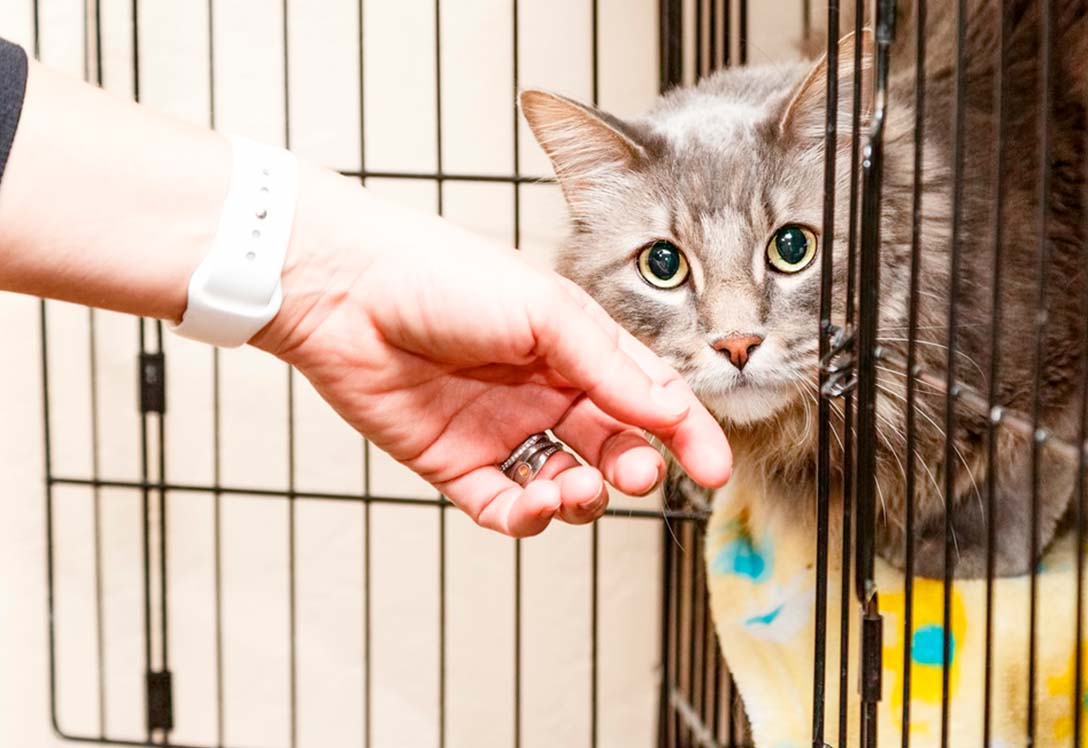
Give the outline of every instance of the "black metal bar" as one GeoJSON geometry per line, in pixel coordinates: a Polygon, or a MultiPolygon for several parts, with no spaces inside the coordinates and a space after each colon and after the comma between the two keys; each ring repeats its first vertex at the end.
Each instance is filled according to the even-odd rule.
{"type": "Polygon", "coordinates": [[[695,0],[694,34],[695,76],[696,81],[702,78],[707,72],[708,67],[706,59],[704,55],[704,35],[707,29],[707,24],[704,23],[704,4],[707,0],[695,0]]]}
{"type": "MultiPolygon", "coordinates": [[[[288,674],[289,724],[289,747],[294,748],[298,745],[298,665],[297,660],[298,646],[297,607],[297,526],[295,405],[294,388],[294,369],[288,364],[286,381],[287,389],[287,509],[288,634],[289,668],[288,674]]],[[[284,125],[283,134],[285,148],[291,149],[291,110],[289,0],[281,0],[282,26],[283,63],[282,68],[284,97],[283,104],[284,125]]]]}
{"type": "Polygon", "coordinates": [[[659,89],[663,92],[681,83],[683,79],[683,25],[682,0],[659,0],[659,35],[660,51],[659,89]]]}
{"type": "Polygon", "coordinates": [[[709,72],[713,73],[719,68],[718,57],[718,25],[717,16],[719,0],[709,0],[708,15],[708,52],[709,72]]]}
{"type": "Polygon", "coordinates": [[[738,47],[738,57],[740,65],[746,65],[748,61],[748,34],[749,30],[748,15],[748,5],[747,0],[739,0],[739,15],[738,24],[739,28],[738,47]]]}
{"type": "Polygon", "coordinates": [[[446,182],[470,182],[493,183],[526,184],[555,184],[556,180],[551,177],[524,175],[507,175],[456,173],[448,173],[440,171],[430,172],[411,172],[360,170],[339,170],[340,175],[364,179],[381,179],[433,181],[440,184],[446,182]]]}
{"type": "Polygon", "coordinates": [[[859,741],[862,748],[876,748],[877,708],[881,695],[882,620],[879,612],[874,575],[875,549],[875,511],[877,495],[876,437],[879,432],[876,407],[878,393],[876,351],[878,339],[884,129],[887,115],[890,48],[894,38],[895,0],[878,0],[875,6],[874,94],[875,102],[869,139],[864,151],[860,238],[857,367],[856,371],[858,399],[856,476],[855,592],[860,603],[862,623],[860,670],[861,699],[859,741]]]}
{"type": "Polygon", "coordinates": [[[670,646],[670,658],[672,665],[672,681],[669,685],[666,696],[669,707],[670,728],[669,732],[670,748],[678,748],[681,744],[681,723],[671,704],[671,693],[680,687],[681,673],[681,662],[682,606],[684,580],[682,570],[682,547],[678,536],[674,535],[670,532],[668,550],[673,556],[671,568],[672,576],[670,603],[672,610],[672,620],[674,624],[670,646]]]}
{"type": "MultiPolygon", "coordinates": [[[[815,576],[812,746],[824,748],[825,716],[825,686],[827,629],[827,591],[831,468],[829,446],[831,408],[824,387],[829,376],[822,366],[819,373],[817,484],[816,563],[815,576]]],[[[838,56],[839,0],[828,0],[826,131],[824,144],[823,247],[821,258],[821,274],[818,343],[819,360],[825,361],[829,352],[829,336],[832,324],[831,311],[835,217],[835,195],[838,105],[838,56]]],[[[742,16],[742,35],[746,19],[742,16]]]]}
{"type": "Polygon", "coordinates": [[[998,422],[992,415],[998,406],[998,388],[1000,369],[999,331],[1001,319],[1002,293],[1005,189],[1004,188],[1005,149],[1008,108],[1005,87],[1008,59],[1005,41],[1008,37],[1008,15],[1002,0],[998,42],[998,71],[994,94],[998,119],[995,148],[997,160],[994,199],[994,241],[992,251],[991,328],[989,382],[987,403],[991,417],[987,419],[987,471],[985,484],[986,496],[986,561],[984,669],[983,698],[983,748],[989,748],[992,736],[993,677],[993,596],[995,571],[996,519],[995,494],[996,490],[997,438],[996,429],[998,422]]]}
{"type": "MultiPolygon", "coordinates": [[[[103,575],[101,497],[101,489],[95,487],[92,494],[94,518],[95,600],[96,652],[98,675],[98,702],[99,736],[104,740],[107,732],[107,687],[105,675],[105,648],[103,590],[103,575]]],[[[101,478],[100,451],[100,414],[99,410],[96,314],[95,309],[88,309],[88,332],[90,379],[92,479],[101,478]]],[[[100,0],[94,0],[95,20],[93,29],[95,36],[96,84],[102,87],[100,0]]],[[[85,43],[91,31],[88,9],[89,4],[85,3],[83,7],[83,38],[85,43]]],[[[89,65],[89,54],[84,54],[84,79],[90,82],[89,65]]]]}
{"type": "MultiPolygon", "coordinates": [[[[41,345],[40,354],[43,412],[43,459],[44,465],[46,560],[49,663],[50,719],[54,732],[60,732],[59,717],[57,711],[57,683],[55,601],[55,569],[53,520],[54,486],[52,481],[51,420],[49,389],[47,302],[43,299],[39,305],[39,316],[41,345]]],[[[39,45],[39,28],[35,22],[35,50],[39,45]]],[[[38,4],[35,0],[34,7],[36,18],[38,13],[38,4]]]]}
{"type": "MultiPolygon", "coordinates": [[[[512,115],[513,175],[511,182],[513,190],[513,247],[520,249],[521,241],[521,214],[520,133],[520,114],[516,95],[519,89],[520,79],[520,53],[519,49],[520,25],[519,4],[518,0],[512,0],[512,26],[511,33],[512,51],[512,79],[515,96],[515,102],[512,115]]],[[[521,648],[522,578],[521,570],[522,562],[522,548],[521,539],[515,539],[513,544],[514,562],[514,633],[513,734],[513,748],[521,748],[521,688],[522,666],[521,648]]]]}
{"type": "MultiPolygon", "coordinates": [[[[852,81],[852,103],[849,200],[848,213],[849,218],[845,307],[845,329],[854,329],[858,239],[859,171],[861,128],[863,40],[862,33],[863,0],[855,0],[855,15],[852,81]]],[[[842,443],[843,447],[841,557],[840,584],[843,591],[850,589],[853,544],[851,535],[854,494],[854,391],[845,392],[843,408],[842,443]]],[[[851,597],[843,593],[840,597],[839,682],[838,748],[844,748],[848,745],[849,685],[850,658],[841,653],[849,653],[851,597]]]]}
{"type": "MultiPolygon", "coordinates": [[[[159,545],[158,551],[159,577],[160,657],[160,667],[167,677],[165,682],[169,683],[169,672],[168,567],[167,498],[167,493],[161,489],[157,491],[158,505],[158,523],[159,545]]],[[[166,416],[165,389],[164,381],[163,407],[156,417],[158,437],[158,474],[160,483],[166,484],[166,461],[167,457],[165,421],[166,416]]],[[[158,356],[163,358],[163,332],[161,320],[155,320],[156,343],[158,356]]],[[[171,714],[170,720],[171,726],[173,721],[171,714]]]]}
{"type": "Polygon", "coordinates": [[[722,63],[723,67],[730,67],[732,58],[732,17],[733,13],[732,0],[723,0],[722,25],[722,63]]]}
{"type": "Polygon", "coordinates": [[[674,662],[671,656],[672,650],[671,643],[675,634],[676,620],[673,614],[672,602],[673,598],[672,571],[673,555],[671,549],[672,536],[670,528],[666,523],[662,523],[661,532],[661,613],[660,650],[662,658],[662,672],[658,698],[657,748],[665,748],[669,747],[671,711],[669,701],[669,695],[674,679],[674,662]]]}
{"type": "MultiPolygon", "coordinates": [[[[1086,518],[1085,505],[1085,472],[1088,462],[1083,458],[1077,463],[1074,493],[1075,501],[1074,514],[1077,555],[1075,578],[1074,671],[1074,687],[1071,696],[1071,710],[1073,715],[1072,744],[1075,748],[1080,748],[1083,731],[1083,705],[1084,679],[1082,670],[1084,659],[1083,633],[1085,565],[1086,518]]],[[[1088,335],[1086,335],[1080,366],[1081,385],[1080,400],[1080,418],[1078,437],[1080,444],[1088,440],[1088,335]]],[[[1082,282],[1082,316],[1088,316],[1088,282],[1082,282]]],[[[1082,199],[1088,198],[1088,179],[1082,191],[1082,199]]]]}
{"type": "Polygon", "coordinates": [[[952,212],[952,229],[950,259],[950,286],[948,290],[948,329],[945,412],[944,489],[945,525],[943,602],[941,720],[941,748],[948,748],[949,691],[951,640],[951,597],[954,566],[954,540],[951,507],[955,497],[956,456],[955,449],[957,385],[956,380],[957,331],[962,207],[964,196],[963,176],[966,94],[966,0],[957,0],[955,18],[956,34],[955,86],[953,140],[953,168],[954,182],[952,212]]]}
{"type": "Polygon", "coordinates": [[[906,394],[906,433],[905,502],[904,615],[902,628],[903,646],[902,706],[900,731],[902,748],[909,748],[911,739],[910,732],[914,581],[914,533],[916,486],[916,444],[917,430],[916,407],[917,381],[914,374],[917,358],[919,287],[922,269],[921,262],[921,240],[926,101],[925,73],[927,0],[916,0],[915,77],[915,105],[910,267],[910,297],[908,315],[908,338],[906,394]]]}
{"type": "MultiPolygon", "coordinates": [[[[362,634],[363,656],[363,748],[370,748],[373,739],[372,720],[372,648],[371,545],[371,446],[369,440],[363,439],[363,494],[362,498],[363,568],[363,629],[362,634]]],[[[358,20],[357,30],[358,44],[359,112],[359,175],[362,185],[366,185],[366,111],[365,16],[366,0],[358,0],[357,8],[358,20]]]]}
{"type": "MultiPolygon", "coordinates": [[[[213,456],[213,558],[215,631],[216,719],[216,748],[224,748],[225,724],[222,571],[222,493],[220,489],[222,478],[222,452],[221,365],[219,348],[212,348],[212,363],[213,432],[212,436],[213,456]]],[[[214,0],[207,1],[208,24],[208,47],[209,127],[215,129],[217,125],[215,60],[215,43],[214,0]]]]}
{"type": "MultiPolygon", "coordinates": [[[[439,584],[438,617],[438,747],[444,748],[446,741],[446,669],[447,651],[446,630],[445,626],[447,602],[446,545],[446,504],[440,500],[438,507],[438,553],[439,559],[438,580],[439,584]]],[[[442,62],[441,7],[442,0],[434,0],[435,105],[436,109],[436,168],[440,174],[443,170],[442,62]]],[[[444,212],[444,184],[441,180],[436,182],[437,200],[437,213],[440,217],[444,212]]]]}
{"type": "MultiPolygon", "coordinates": [[[[1050,269],[1051,248],[1048,236],[1050,201],[1052,147],[1050,124],[1053,105],[1053,77],[1052,73],[1053,33],[1052,0],[1041,0],[1040,55],[1040,75],[1041,109],[1038,123],[1040,144],[1039,208],[1038,229],[1038,292],[1034,328],[1034,356],[1032,398],[1032,420],[1035,437],[1031,442],[1032,479],[1029,546],[1030,576],[1027,695],[1027,745],[1034,745],[1036,733],[1037,621],[1038,615],[1038,567],[1036,561],[1039,556],[1040,462],[1045,433],[1041,431],[1043,357],[1047,324],[1047,299],[1050,269]]],[[[1084,554],[1084,548],[1077,548],[1078,554],[1084,554]]]]}
{"type": "MultiPolygon", "coordinates": [[[[1073,717],[1072,746],[1079,748],[1083,734],[1083,708],[1084,678],[1082,670],[1084,661],[1083,624],[1084,613],[1085,561],[1086,524],[1085,497],[1086,490],[1085,471],[1088,466],[1088,460],[1083,455],[1077,463],[1074,490],[1075,503],[1074,515],[1077,556],[1075,577],[1074,670],[1074,687],[1071,696],[1071,710],[1073,717]]],[[[1083,444],[1088,440],[1088,332],[1086,332],[1080,364],[1081,383],[1078,443],[1083,444]]],[[[1082,201],[1088,201],[1088,164],[1081,164],[1081,175],[1084,180],[1081,195],[1082,201]]],[[[1088,281],[1082,281],[1082,318],[1088,317],[1088,281]]],[[[1088,252],[1088,242],[1082,246],[1082,253],[1088,252]]]]}
{"type": "MultiPolygon", "coordinates": [[[[106,720],[107,689],[104,666],[105,658],[103,591],[102,527],[101,506],[101,488],[92,488],[93,509],[95,616],[99,733],[104,739],[107,731],[106,720]]],[[[95,321],[96,311],[88,308],[88,327],[90,391],[91,442],[92,476],[95,480],[100,477],[100,452],[99,435],[100,419],[98,395],[97,341],[95,321]]]]}
{"type": "Polygon", "coordinates": [[[40,7],[40,0],[32,0],[32,48],[34,57],[40,59],[41,55],[41,30],[40,7]]]}
{"type": "MultiPolygon", "coordinates": [[[[137,490],[152,489],[173,492],[188,492],[213,493],[217,490],[222,493],[242,497],[287,497],[287,492],[280,490],[231,486],[212,486],[169,482],[164,484],[158,482],[103,479],[97,480],[64,476],[54,476],[47,479],[50,484],[92,486],[137,490]]],[[[608,508],[604,516],[660,521],[664,518],[680,521],[707,519],[704,512],[669,510],[665,512],[652,510],[608,508]]],[[[374,503],[404,505],[422,507],[432,507],[449,503],[441,499],[420,499],[380,495],[371,495],[368,500],[374,503]]],[[[356,494],[296,490],[293,495],[297,499],[359,502],[363,500],[356,494]]]]}
{"type": "MultiPolygon", "coordinates": [[[[153,670],[151,646],[151,608],[150,553],[150,498],[148,427],[147,420],[149,415],[145,412],[141,412],[140,421],[140,463],[141,477],[145,484],[141,488],[141,501],[142,535],[141,540],[142,558],[143,628],[144,662],[143,672],[145,676],[153,670]]],[[[136,322],[138,327],[140,355],[145,354],[145,334],[143,318],[138,318],[136,322]]],[[[152,739],[152,730],[150,718],[148,718],[146,736],[148,744],[152,739]]],[[[144,694],[144,706],[145,714],[149,714],[150,706],[146,688],[144,694]]]]}
{"type": "Polygon", "coordinates": [[[706,615],[706,593],[704,573],[705,565],[702,561],[703,555],[702,551],[703,537],[702,528],[692,523],[692,558],[693,568],[692,581],[693,585],[692,616],[690,624],[691,649],[692,655],[690,666],[691,680],[691,690],[688,702],[704,724],[703,714],[696,709],[705,697],[702,674],[705,668],[706,655],[705,646],[705,632],[700,636],[700,621],[704,620],[706,615]]]}
{"type": "MultiPolygon", "coordinates": [[[[590,573],[591,577],[590,644],[590,747],[597,748],[599,737],[599,644],[598,637],[599,633],[600,537],[599,523],[594,521],[591,530],[591,544],[590,573]]],[[[600,105],[599,0],[590,0],[591,22],[591,97],[594,108],[600,105]]]]}

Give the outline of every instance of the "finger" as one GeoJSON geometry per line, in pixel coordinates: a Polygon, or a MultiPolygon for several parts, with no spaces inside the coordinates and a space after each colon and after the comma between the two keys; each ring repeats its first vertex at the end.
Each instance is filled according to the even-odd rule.
{"type": "Polygon", "coordinates": [[[533,481],[523,488],[509,479],[494,466],[486,466],[474,470],[458,478],[437,485],[439,489],[481,526],[514,537],[528,537],[542,532],[559,510],[561,505],[560,487],[555,481],[547,480],[533,481]]]}
{"type": "Polygon", "coordinates": [[[616,345],[628,360],[632,361],[655,386],[664,390],[671,401],[683,403],[686,410],[683,418],[674,425],[658,427],[637,422],[604,408],[608,412],[631,425],[640,426],[657,436],[670,450],[691,478],[702,485],[712,487],[723,485],[731,474],[732,454],[720,425],[701,404],[691,390],[674,369],[626,331],[619,327],[597,303],[582,289],[565,278],[561,283],[566,292],[602,330],[614,328],[617,332],[616,345]]]}
{"type": "Polygon", "coordinates": [[[550,457],[533,480],[552,480],[558,484],[560,492],[560,507],[557,513],[558,518],[570,524],[579,525],[593,521],[602,515],[608,504],[608,491],[600,471],[592,467],[580,465],[573,455],[566,451],[560,451],[550,457]]]}
{"type": "Polygon", "coordinates": [[[556,435],[601,471],[607,481],[625,494],[639,496],[648,494],[664,479],[665,463],[658,450],[651,445],[641,431],[634,429],[602,412],[592,401],[582,398],[573,405],[553,430],[556,435]]]}
{"type": "MultiPolygon", "coordinates": [[[[720,424],[699,404],[692,409],[682,422],[673,428],[653,432],[672,453],[688,475],[699,484],[709,488],[719,487],[729,479],[732,469],[732,452],[720,424]]],[[[666,387],[682,390],[694,400],[695,396],[684,382],[677,380],[666,387]]]]}
{"type": "Polygon", "coordinates": [[[626,423],[646,429],[661,429],[673,427],[682,420],[690,408],[690,402],[655,384],[643,369],[627,354],[620,343],[623,331],[609,317],[601,321],[588,311],[586,305],[560,289],[548,303],[529,305],[536,316],[532,321],[538,355],[575,387],[582,390],[607,413],[626,423]]]}

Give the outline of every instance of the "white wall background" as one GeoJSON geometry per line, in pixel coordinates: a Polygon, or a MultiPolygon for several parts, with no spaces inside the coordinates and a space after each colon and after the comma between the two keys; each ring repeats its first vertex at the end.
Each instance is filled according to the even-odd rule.
{"type": "MultiPolygon", "coordinates": [[[[145,0],[139,6],[140,100],[181,117],[275,143],[289,143],[300,155],[346,171],[368,171],[433,172],[437,167],[435,21],[433,0],[367,0],[363,4],[362,86],[357,0],[287,0],[286,99],[283,3],[278,0],[213,0],[209,39],[209,2],[145,0]]],[[[178,492],[167,496],[170,659],[175,681],[176,742],[213,746],[217,740],[217,696],[223,701],[223,739],[230,745],[285,747],[289,742],[288,505],[281,498],[223,497],[220,511],[223,681],[215,681],[215,500],[210,494],[178,492]]],[[[55,492],[57,702],[60,725],[68,734],[143,739],[140,495],[131,489],[59,488],[55,492]]],[[[37,301],[0,294],[0,746],[67,745],[53,735],[49,720],[40,341],[37,301]]],[[[364,507],[358,503],[299,500],[295,513],[298,746],[363,745],[365,580],[364,507]]],[[[256,351],[223,351],[218,361],[221,410],[220,480],[229,487],[283,489],[288,475],[287,395],[293,387],[296,485],[305,492],[361,493],[368,467],[372,494],[430,498],[431,489],[376,452],[366,466],[361,439],[337,420],[302,379],[256,351]]],[[[438,517],[433,508],[374,505],[370,511],[372,745],[408,748],[436,745],[438,722],[438,517]]],[[[514,542],[479,530],[455,511],[447,513],[446,734],[448,746],[509,747],[513,742],[514,542]]],[[[522,545],[522,746],[589,746],[590,529],[558,526],[522,545]]],[[[135,395],[137,323],[130,318],[50,302],[47,320],[55,475],[139,481],[139,423],[135,395]]],[[[522,174],[545,175],[550,171],[523,124],[513,127],[513,4],[508,0],[441,1],[442,168],[449,173],[512,174],[516,137],[522,174]]],[[[656,521],[611,519],[600,523],[600,746],[651,746],[656,712],[660,528],[656,521]]],[[[215,479],[213,352],[195,343],[167,336],[166,474],[168,482],[204,486],[215,479]]],[[[518,20],[520,87],[544,86],[588,101],[592,92],[589,0],[521,0],[518,20]]],[[[599,0],[600,101],[620,115],[638,112],[653,99],[658,81],[656,0],[599,0]]],[[[85,0],[40,0],[42,60],[80,77],[97,77],[95,36],[85,34],[85,0]]],[[[508,184],[446,182],[443,209],[452,220],[512,243],[514,190],[508,184]]],[[[132,4],[126,0],[101,0],[102,81],[119,96],[133,95],[132,4]]],[[[789,57],[801,24],[795,0],[750,2],[752,62],[789,57]]],[[[565,233],[562,201],[553,185],[521,187],[521,247],[548,257],[565,233]]],[[[371,179],[371,188],[427,210],[437,209],[438,192],[432,180],[371,179]]],[[[0,0],[0,35],[32,45],[32,0],[0,0]]]]}

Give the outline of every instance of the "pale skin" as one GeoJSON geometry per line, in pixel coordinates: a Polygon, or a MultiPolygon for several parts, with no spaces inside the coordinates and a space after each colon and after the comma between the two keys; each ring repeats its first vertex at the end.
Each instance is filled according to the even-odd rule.
{"type": "MultiPolygon", "coordinates": [[[[507,247],[494,244],[439,219],[384,202],[351,180],[319,167],[302,164],[296,216],[283,275],[284,306],[250,343],[295,366],[350,425],[440,490],[481,525],[518,538],[537,534],[555,518],[580,525],[602,515],[608,500],[606,481],[628,495],[650,493],[664,477],[664,460],[643,433],[655,434],[699,484],[721,486],[731,473],[731,455],[721,429],[674,371],[626,333],[580,289],[507,247]],[[495,468],[528,435],[548,428],[586,463],[565,452],[551,457],[538,477],[523,489],[495,468]]],[[[185,311],[188,279],[212,243],[227,188],[230,166],[229,142],[215,133],[168,119],[32,62],[22,116],[0,189],[0,289],[178,322],[185,311]]]]}

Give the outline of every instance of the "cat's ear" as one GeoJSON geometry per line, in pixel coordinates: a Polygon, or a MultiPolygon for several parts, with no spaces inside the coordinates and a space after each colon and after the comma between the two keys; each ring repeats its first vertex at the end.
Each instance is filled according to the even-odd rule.
{"type": "Polygon", "coordinates": [[[521,109],[536,139],[550,159],[565,195],[573,207],[585,193],[614,182],[637,167],[646,156],[646,151],[631,128],[617,118],[559,95],[539,90],[526,90],[519,95],[521,109]]]}
{"type": "MultiPolygon", "coordinates": [[[[823,140],[826,133],[828,78],[828,62],[826,52],[795,90],[784,109],[779,122],[781,134],[790,134],[805,139],[823,140]]],[[[838,107],[837,126],[840,137],[849,138],[852,132],[855,59],[857,59],[858,39],[852,32],[838,42],[838,107]]],[[[860,108],[861,128],[867,127],[871,119],[873,107],[873,44],[871,31],[864,29],[860,37],[861,81],[860,108]]]]}

